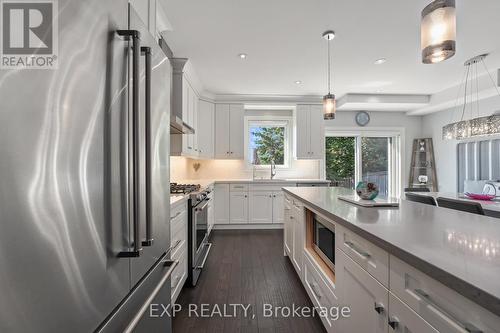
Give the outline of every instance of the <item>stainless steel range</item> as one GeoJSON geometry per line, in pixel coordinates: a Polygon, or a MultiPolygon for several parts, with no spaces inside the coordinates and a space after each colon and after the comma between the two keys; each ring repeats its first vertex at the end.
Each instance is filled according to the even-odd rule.
{"type": "Polygon", "coordinates": [[[188,207],[188,278],[186,282],[186,286],[195,286],[202,271],[205,265],[212,245],[209,241],[209,233],[208,222],[209,208],[213,195],[211,187],[204,188],[199,185],[187,184],[183,184],[171,183],[171,194],[189,194],[188,207]]]}

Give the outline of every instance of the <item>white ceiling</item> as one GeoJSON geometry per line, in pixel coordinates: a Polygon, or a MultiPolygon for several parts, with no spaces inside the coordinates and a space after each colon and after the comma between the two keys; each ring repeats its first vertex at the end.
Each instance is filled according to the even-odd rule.
{"type": "Polygon", "coordinates": [[[334,29],[337,35],[333,42],[334,76],[333,92],[339,97],[347,93],[423,94],[434,94],[461,81],[463,70],[463,61],[478,54],[496,52],[485,60],[491,69],[500,68],[500,0],[457,0],[457,54],[447,61],[434,65],[423,65],[420,58],[420,12],[431,0],[214,0],[162,0],[173,30],[166,33],[167,41],[177,57],[186,57],[190,59],[206,90],[216,94],[268,94],[291,95],[322,95],[326,93],[326,42],[321,36],[325,30],[334,29]],[[389,59],[384,65],[373,65],[374,60],[383,57],[389,59]],[[238,58],[238,53],[247,53],[249,57],[245,61],[238,58]],[[295,84],[295,80],[302,80],[302,85],[295,84]]]}

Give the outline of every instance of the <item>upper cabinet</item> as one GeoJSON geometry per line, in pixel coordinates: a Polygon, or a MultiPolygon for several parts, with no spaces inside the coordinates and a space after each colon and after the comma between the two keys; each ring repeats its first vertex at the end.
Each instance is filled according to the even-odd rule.
{"type": "Polygon", "coordinates": [[[202,100],[199,100],[198,109],[198,121],[196,125],[197,129],[196,135],[197,139],[198,155],[201,158],[209,159],[214,157],[215,138],[214,135],[215,108],[215,104],[213,103],[202,100]]]}
{"type": "Polygon", "coordinates": [[[241,104],[216,104],[215,111],[215,159],[244,159],[244,106],[241,104]]]}
{"type": "Polygon", "coordinates": [[[298,159],[323,159],[324,157],[325,134],[322,107],[321,105],[297,105],[295,113],[295,157],[298,159]]]}

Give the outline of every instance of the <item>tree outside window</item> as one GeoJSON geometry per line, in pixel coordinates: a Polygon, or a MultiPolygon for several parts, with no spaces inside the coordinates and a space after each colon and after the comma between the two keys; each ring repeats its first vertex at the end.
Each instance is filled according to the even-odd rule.
{"type": "Polygon", "coordinates": [[[286,130],[284,126],[258,125],[253,124],[249,126],[250,137],[249,138],[249,156],[253,164],[258,165],[270,165],[273,160],[276,165],[285,165],[285,132],[286,130]]]}

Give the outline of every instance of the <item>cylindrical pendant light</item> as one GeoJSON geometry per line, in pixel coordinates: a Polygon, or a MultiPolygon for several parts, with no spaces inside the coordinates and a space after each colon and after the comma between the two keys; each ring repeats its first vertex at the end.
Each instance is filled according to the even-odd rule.
{"type": "Polygon", "coordinates": [[[453,56],[456,51],[456,17],[455,0],[436,0],[423,9],[421,16],[421,40],[422,60],[424,64],[431,64],[443,61],[453,56]]]}
{"type": "Polygon", "coordinates": [[[328,93],[323,98],[323,111],[325,120],[335,119],[336,108],[336,104],[335,95],[331,93],[331,67],[330,60],[331,62],[330,55],[330,41],[334,39],[335,35],[334,31],[330,31],[323,32],[323,38],[327,40],[328,44],[328,93]]]}

